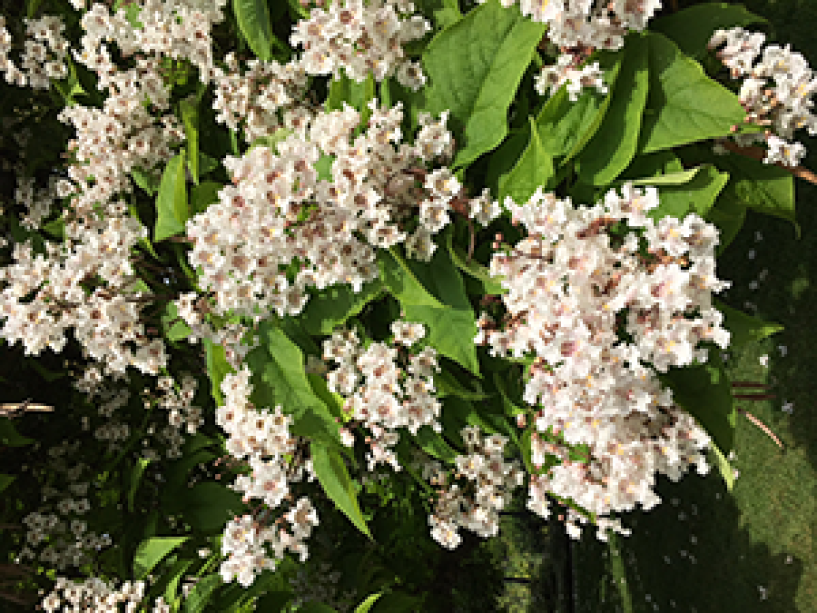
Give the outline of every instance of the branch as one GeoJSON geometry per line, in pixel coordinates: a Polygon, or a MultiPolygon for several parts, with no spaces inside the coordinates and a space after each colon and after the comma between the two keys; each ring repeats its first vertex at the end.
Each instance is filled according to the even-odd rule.
{"type": "Polygon", "coordinates": [[[776,443],[781,450],[785,450],[784,446],[777,436],[761,421],[753,415],[742,408],[738,408],[738,412],[745,416],[755,425],[759,428],[770,438],[776,443]]]}
{"type": "MultiPolygon", "coordinates": [[[[725,149],[730,151],[761,162],[765,158],[766,150],[760,147],[754,146],[742,147],[731,141],[723,141],[721,143],[725,149]]],[[[790,167],[778,162],[773,164],[789,172],[796,177],[809,181],[813,184],[817,185],[817,174],[801,166],[794,167],[790,167]]]]}
{"type": "Polygon", "coordinates": [[[0,404],[0,416],[9,416],[13,417],[16,413],[27,412],[51,412],[55,409],[52,406],[40,404],[32,404],[30,398],[20,403],[8,403],[0,404]]]}

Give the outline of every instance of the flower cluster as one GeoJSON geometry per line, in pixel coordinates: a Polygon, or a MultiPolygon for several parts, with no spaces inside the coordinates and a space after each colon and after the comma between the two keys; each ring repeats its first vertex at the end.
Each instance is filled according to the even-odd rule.
{"type": "MultiPolygon", "coordinates": [[[[125,582],[117,587],[115,583],[103,581],[95,577],[81,581],[58,577],[52,590],[39,605],[47,613],[78,612],[96,613],[102,611],[120,611],[120,605],[124,605],[126,612],[135,612],[142,605],[147,585],[144,581],[125,582]]],[[[150,608],[151,613],[170,613],[170,606],[159,596],[150,608]]]]}
{"type": "Polygon", "coordinates": [[[716,55],[730,71],[732,78],[744,77],[739,94],[740,101],[747,113],[746,121],[768,127],[766,133],[751,133],[735,135],[735,140],[742,145],[748,145],[756,141],[765,142],[767,147],[764,163],[780,163],[790,166],[797,166],[806,153],[805,146],[793,140],[795,129],[806,128],[810,136],[817,135],[817,116],[811,112],[814,103],[811,97],[817,90],[817,78],[804,57],[799,53],[791,51],[789,46],[768,45],[764,47],[765,35],[761,33],[752,33],[738,27],[728,30],[718,29],[707,44],[709,49],[721,48],[716,55]]]}
{"type": "Polygon", "coordinates": [[[95,533],[88,525],[88,514],[91,509],[91,498],[95,492],[91,489],[92,477],[89,466],[82,462],[76,463],[70,461],[82,444],[78,441],[72,443],[66,442],[49,450],[48,454],[56,479],[42,489],[43,500],[39,508],[24,517],[23,522],[26,528],[26,544],[20,552],[18,561],[34,560],[61,570],[80,567],[90,562],[100,549],[112,545],[109,535],[95,533]]]}
{"type": "MultiPolygon", "coordinates": [[[[182,454],[181,449],[186,437],[180,432],[184,429],[188,434],[195,434],[204,423],[202,407],[192,405],[199,382],[190,375],[186,375],[181,378],[180,386],[172,377],[164,376],[159,378],[157,387],[160,395],[157,402],[158,406],[168,412],[168,426],[160,432],[165,443],[165,453],[167,458],[179,458],[182,454]]],[[[152,452],[153,459],[157,459],[152,452]]]]}
{"type": "Polygon", "coordinates": [[[240,64],[234,54],[228,54],[224,59],[227,69],[215,77],[215,97],[213,108],[216,112],[216,120],[237,132],[242,131],[246,140],[250,142],[273,134],[285,124],[296,122],[296,117],[303,113],[302,108],[308,77],[299,62],[284,63],[249,60],[246,72],[242,72],[240,64]],[[296,115],[282,123],[279,116],[296,115]]]}
{"type": "MultiPolygon", "coordinates": [[[[378,464],[387,463],[395,470],[402,469],[393,448],[399,440],[398,428],[406,428],[415,436],[421,427],[427,425],[438,431],[442,428],[437,420],[441,411],[441,404],[434,395],[433,373],[439,369],[434,348],[428,347],[413,353],[406,352],[426,334],[423,326],[397,320],[391,324],[394,341],[400,348],[390,346],[381,342],[372,342],[364,350],[354,330],[339,330],[323,343],[323,358],[337,366],[327,374],[328,388],[347,399],[344,409],[352,421],[365,427],[371,435],[366,438],[369,449],[367,454],[368,470],[373,471],[378,464]],[[407,363],[405,372],[400,366],[400,362],[407,363]]],[[[342,433],[348,446],[354,445],[354,437],[347,427],[342,433]]]]}
{"type": "Polygon", "coordinates": [[[303,562],[309,553],[305,542],[318,522],[317,512],[308,498],[302,496],[294,503],[289,485],[312,477],[311,466],[304,456],[304,449],[288,431],[293,417],[282,414],[280,406],[273,413],[267,409],[257,410],[249,400],[252,389],[249,370],[245,367],[233,375],[227,375],[221,384],[226,403],[217,410],[217,423],[229,434],[225,449],[236,459],[245,461],[249,471],[237,477],[233,487],[244,494],[244,501],[261,500],[260,514],[236,517],[227,524],[222,542],[222,552],[226,557],[219,570],[224,581],[228,582],[236,578],[241,585],[248,586],[254,581],[256,575],[266,569],[274,569],[277,561],[283,558],[287,550],[297,554],[303,562]],[[278,510],[282,518],[275,522],[267,521],[274,510],[278,510]],[[289,531],[281,525],[284,519],[289,526],[289,531]]]}
{"type": "Polygon", "coordinates": [[[7,83],[23,87],[28,86],[35,89],[49,89],[52,80],[59,80],[68,76],[68,69],[66,59],[68,52],[68,43],[63,34],[65,25],[60,17],[55,15],[47,15],[37,19],[25,19],[26,29],[26,38],[19,68],[9,56],[12,46],[11,35],[5,27],[5,18],[0,15],[0,73],[4,73],[7,83]]]}
{"type": "Polygon", "coordinates": [[[30,244],[18,243],[14,250],[14,263],[0,271],[0,281],[6,284],[0,295],[0,316],[7,318],[2,333],[11,344],[21,342],[29,354],[38,355],[46,346],[59,352],[66,343],[66,331],[71,328],[88,356],[103,363],[109,371],[124,371],[130,364],[147,373],[156,374],[166,361],[164,345],[159,339],[147,340],[139,314],[143,304],[142,294],[133,287],[130,250],[144,235],[144,228],[134,219],[127,217],[115,217],[102,230],[89,233],[86,242],[72,247],[70,242],[61,246],[47,244],[47,254],[35,254],[30,244]],[[100,278],[110,283],[109,287],[98,287],[89,293],[83,285],[89,278],[100,278]],[[33,295],[34,299],[26,301],[22,298],[33,295]]]}
{"type": "Polygon", "coordinates": [[[711,294],[728,286],[715,278],[713,249],[717,243],[717,230],[692,213],[682,221],[667,216],[656,224],[646,213],[659,205],[655,188],[642,191],[625,184],[621,195],[612,190],[593,208],[573,208],[571,203],[539,190],[523,205],[505,201],[516,223],[524,225],[528,235],[507,251],[494,254],[490,272],[501,277],[508,293],[501,297],[508,316],[502,326],[484,313],[477,342],[487,343],[495,355],[533,356],[524,393],[525,402],[537,408],[532,441],[535,464],[549,468],[531,483],[530,508],[543,515],[547,512],[546,492],[571,499],[598,517],[633,508],[638,502],[647,509],[659,501],[652,489],[656,471],[678,479],[692,462],[707,471],[703,451],[709,439],[689,414],[673,404],[671,391],[662,388],[647,362],[659,372],[707,360],[707,350],[698,348],[699,341],[711,341],[725,349],[730,334],[721,327],[722,315],[711,305],[711,294]],[[589,451],[584,461],[571,460],[570,449],[584,444],[589,451]],[[630,339],[619,337],[622,329],[630,339]]]}
{"type": "MultiPolygon", "coordinates": [[[[570,48],[586,46],[604,49],[617,50],[622,46],[624,37],[629,30],[643,31],[646,27],[647,23],[662,6],[661,0],[592,0],[519,0],[519,7],[523,15],[528,16],[534,21],[548,24],[547,36],[552,42],[561,47],[570,48]]],[[[515,5],[517,0],[499,0],[503,7],[509,7],[515,5]]]]}
{"type": "Polygon", "coordinates": [[[301,59],[303,69],[309,74],[341,76],[341,68],[352,80],[363,82],[370,74],[379,82],[395,74],[399,83],[416,91],[426,82],[420,64],[406,59],[403,47],[409,42],[420,39],[431,29],[429,23],[421,16],[413,14],[414,6],[405,0],[339,0],[331,3],[328,11],[317,7],[311,11],[309,18],[298,22],[290,39],[291,45],[303,47],[301,59]]]}
{"type": "MultiPolygon", "coordinates": [[[[350,284],[357,293],[364,283],[377,277],[376,248],[388,248],[404,241],[410,254],[428,260],[436,247],[430,238],[450,222],[449,211],[461,203],[461,185],[445,166],[428,173],[424,165],[451,153],[451,135],[445,128],[445,116],[438,122],[424,116],[413,145],[402,142],[401,123],[403,116],[401,106],[383,110],[372,101],[366,129],[355,137],[354,132],[361,124],[360,113],[350,108],[304,117],[285,126],[293,132],[277,144],[276,150],[263,146],[254,147],[241,158],[227,158],[224,163],[231,172],[234,184],[219,191],[219,201],[188,221],[187,232],[194,245],[188,260],[200,271],[201,287],[214,293],[216,313],[231,312],[252,317],[273,310],[282,315],[298,315],[309,300],[308,288],[322,289],[338,283],[350,284]],[[407,224],[419,216],[416,228],[407,224]]],[[[479,198],[461,204],[467,212],[482,219],[485,208],[479,198]]]]}
{"type": "MultiPolygon", "coordinates": [[[[345,613],[352,610],[358,594],[353,590],[341,590],[341,572],[333,569],[331,564],[324,562],[298,568],[297,572],[288,582],[294,596],[292,605],[298,607],[302,606],[310,602],[317,602],[331,607],[340,613],[345,613]]],[[[326,544],[331,548],[332,542],[326,544]]]]}
{"type": "Polygon", "coordinates": [[[57,196],[56,185],[57,181],[56,177],[51,177],[46,188],[36,188],[34,178],[23,176],[21,172],[17,177],[17,186],[14,197],[15,202],[24,206],[28,212],[21,219],[21,223],[25,228],[32,230],[40,227],[44,219],[49,215],[52,206],[57,196]]]}
{"type": "Polygon", "coordinates": [[[101,79],[100,86],[105,87],[104,76],[116,73],[120,70],[112,58],[107,43],[114,43],[125,57],[137,54],[151,56],[155,59],[163,57],[179,60],[187,60],[198,69],[200,81],[206,83],[219,72],[213,61],[212,50],[211,27],[224,19],[223,9],[228,0],[141,0],[138,9],[139,27],[134,27],[129,20],[127,9],[123,4],[114,14],[105,4],[95,3],[83,14],[81,24],[85,32],[81,42],[81,50],[75,53],[77,59],[99,74],[101,79]]]}
{"type": "Polygon", "coordinates": [[[450,475],[435,461],[428,462],[424,468],[424,477],[430,480],[431,484],[440,489],[433,513],[429,517],[432,538],[448,549],[455,549],[461,542],[460,529],[469,529],[484,538],[495,536],[499,529],[499,512],[509,503],[513,489],[522,485],[525,476],[516,462],[506,462],[503,453],[507,438],[498,434],[483,436],[477,426],[466,426],[461,433],[468,454],[455,457],[457,479],[450,483],[450,475]]]}
{"type": "Polygon", "coordinates": [[[575,56],[568,54],[561,54],[555,65],[544,66],[540,72],[535,78],[535,88],[540,95],[554,94],[565,82],[570,101],[576,101],[584,88],[594,87],[599,93],[606,94],[608,89],[603,80],[603,72],[599,67],[599,63],[595,62],[578,69],[576,65],[575,56]]]}

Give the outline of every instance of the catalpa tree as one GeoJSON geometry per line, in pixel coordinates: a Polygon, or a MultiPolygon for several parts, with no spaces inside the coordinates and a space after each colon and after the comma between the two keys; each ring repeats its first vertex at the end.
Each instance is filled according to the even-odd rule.
{"type": "Polygon", "coordinates": [[[778,330],[715,299],[730,282],[717,276],[717,257],[738,232],[748,208],[794,221],[793,177],[811,180],[795,131],[817,132],[811,97],[817,81],[801,54],[764,41],[764,19],[738,5],[704,4],[682,10],[659,2],[404,0],[142,0],[109,2],[32,0],[5,4],[0,27],[3,204],[0,258],[0,337],[9,371],[3,433],[5,517],[10,585],[1,596],[24,607],[36,603],[45,611],[443,611],[452,605],[434,579],[441,550],[498,534],[500,514],[518,494],[531,514],[560,521],[570,536],[628,534],[627,512],[659,505],[655,480],[718,468],[728,483],[736,410],[720,351],[778,330]]]}

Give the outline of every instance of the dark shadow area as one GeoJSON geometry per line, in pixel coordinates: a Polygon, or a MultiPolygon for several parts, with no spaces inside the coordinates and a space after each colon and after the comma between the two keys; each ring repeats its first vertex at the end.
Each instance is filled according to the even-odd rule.
{"type": "Polygon", "coordinates": [[[663,503],[651,512],[637,512],[624,517],[623,522],[634,531],[630,537],[618,537],[616,543],[609,546],[596,540],[591,530],[575,548],[577,613],[677,611],[687,613],[771,612],[790,613],[797,610],[795,599],[803,569],[804,562],[787,554],[773,554],[764,543],[753,542],[749,532],[740,526],[740,512],[717,473],[704,478],[692,473],[676,484],[665,480],[658,487],[663,503]]]}

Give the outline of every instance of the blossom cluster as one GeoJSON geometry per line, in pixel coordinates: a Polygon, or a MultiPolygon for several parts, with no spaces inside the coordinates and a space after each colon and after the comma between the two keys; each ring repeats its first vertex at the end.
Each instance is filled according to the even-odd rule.
{"type": "Polygon", "coordinates": [[[211,28],[224,19],[223,9],[228,0],[141,0],[138,4],[138,27],[134,27],[129,18],[126,6],[122,5],[114,13],[104,4],[95,1],[83,14],[81,23],[85,34],[80,42],[81,49],[75,52],[76,59],[95,71],[101,78],[100,86],[104,88],[106,75],[116,74],[120,70],[114,61],[108,43],[114,43],[125,57],[135,55],[157,59],[164,57],[176,60],[187,60],[198,69],[200,80],[205,84],[218,72],[212,53],[211,28]]]}
{"type": "MultiPolygon", "coordinates": [[[[107,582],[95,577],[79,581],[58,576],[52,591],[41,601],[40,606],[46,613],[79,612],[95,613],[105,611],[121,611],[120,605],[124,605],[124,610],[129,613],[136,611],[145,604],[143,601],[147,585],[144,581],[127,581],[118,586],[113,582],[107,582]]],[[[170,613],[171,608],[162,597],[157,597],[150,611],[152,613],[170,613]]]]}
{"type": "Polygon", "coordinates": [[[545,65],[536,76],[534,83],[536,91],[541,95],[553,94],[565,84],[570,100],[575,102],[584,88],[593,87],[600,93],[606,94],[608,89],[603,80],[603,73],[596,61],[577,70],[575,56],[568,54],[563,54],[558,57],[556,65],[545,65]]]}
{"type": "Polygon", "coordinates": [[[445,127],[445,114],[438,122],[426,116],[420,118],[421,127],[412,145],[402,141],[401,122],[404,116],[400,105],[384,110],[374,100],[369,106],[370,115],[362,133],[353,136],[362,123],[361,114],[351,108],[290,119],[285,128],[292,131],[273,148],[258,145],[239,158],[227,157],[224,162],[234,181],[219,192],[219,200],[187,222],[187,236],[195,243],[188,260],[199,271],[201,289],[214,293],[214,311],[219,314],[232,313],[252,317],[273,310],[282,315],[297,315],[307,305],[309,288],[323,289],[337,283],[350,284],[355,292],[378,275],[375,250],[403,243],[411,256],[428,261],[436,247],[430,238],[450,222],[450,211],[460,204],[469,215],[481,220],[497,211],[485,207],[482,198],[462,201],[461,185],[445,166],[426,172],[425,165],[450,154],[453,140],[445,127]],[[408,224],[415,218],[420,218],[416,228],[408,224]]]}
{"type": "Polygon", "coordinates": [[[755,141],[766,142],[767,148],[764,163],[780,163],[790,166],[797,166],[806,154],[806,148],[800,143],[793,140],[795,129],[806,128],[810,136],[817,135],[817,116],[811,112],[814,103],[811,98],[817,90],[817,78],[803,55],[790,51],[790,46],[768,45],[764,47],[765,35],[757,32],[753,33],[738,27],[727,30],[718,29],[707,44],[710,50],[720,48],[716,55],[729,70],[733,78],[743,77],[739,94],[740,101],[747,113],[746,121],[767,127],[766,133],[750,133],[735,135],[735,140],[741,145],[749,145],[755,141]]]}
{"type": "Polygon", "coordinates": [[[80,567],[90,562],[100,549],[112,544],[109,535],[96,533],[88,524],[88,517],[94,492],[91,488],[92,478],[90,467],[83,462],[70,461],[82,444],[78,441],[65,442],[47,451],[56,479],[42,489],[42,501],[38,509],[27,514],[22,520],[26,530],[26,543],[19,554],[18,561],[34,560],[61,570],[80,567]]]}
{"type": "MultiPolygon", "coordinates": [[[[524,16],[528,16],[534,21],[548,24],[547,37],[559,47],[572,48],[585,46],[602,49],[617,50],[623,45],[624,37],[629,30],[643,31],[646,27],[647,23],[662,6],[662,0],[519,0],[519,8],[524,16]]],[[[516,0],[500,0],[501,5],[507,8],[516,4],[516,0]]]]}
{"type": "Polygon", "coordinates": [[[71,328],[89,357],[103,363],[111,371],[122,371],[132,365],[147,373],[155,374],[166,362],[165,346],[159,339],[147,339],[140,317],[144,294],[133,289],[130,249],[144,236],[144,228],[134,219],[127,217],[115,217],[100,231],[94,231],[87,236],[88,242],[74,245],[69,242],[60,245],[49,243],[45,254],[35,252],[30,244],[19,243],[14,246],[14,263],[0,270],[0,281],[6,285],[0,292],[0,315],[6,319],[2,335],[12,344],[21,342],[27,353],[37,355],[46,347],[59,352],[67,342],[66,333],[71,328]],[[87,279],[96,277],[109,281],[110,287],[100,286],[89,293],[83,285],[87,279]],[[33,300],[23,301],[26,296],[33,296],[33,300]]]}
{"type": "Polygon", "coordinates": [[[666,216],[657,223],[645,214],[659,205],[656,188],[636,189],[627,184],[620,195],[612,189],[601,202],[590,208],[574,208],[570,202],[538,190],[524,205],[506,202],[515,222],[524,225],[528,235],[506,251],[493,254],[491,273],[503,277],[505,321],[496,323],[487,313],[481,316],[477,342],[488,344],[495,355],[534,358],[525,385],[524,400],[536,408],[532,440],[534,464],[546,467],[546,473],[532,480],[529,507],[538,513],[547,516],[547,493],[570,499],[599,517],[634,508],[637,503],[648,509],[659,501],[652,489],[656,471],[677,480],[692,463],[701,471],[708,470],[703,453],[709,439],[689,414],[673,403],[671,390],[662,388],[649,364],[660,373],[707,359],[707,351],[698,347],[699,341],[711,341],[725,349],[730,334],[721,327],[722,315],[712,306],[711,295],[729,285],[715,278],[714,250],[718,230],[692,213],[682,221],[666,216]],[[584,461],[576,460],[569,451],[584,444],[589,451],[584,461]],[[630,339],[619,337],[622,329],[630,339]]]}
{"type": "Polygon", "coordinates": [[[499,513],[510,501],[513,490],[523,484],[524,474],[516,461],[505,461],[504,450],[508,438],[498,434],[484,436],[476,426],[466,426],[461,433],[466,449],[466,454],[455,457],[456,479],[452,479],[450,474],[436,461],[427,462],[423,469],[423,476],[439,489],[433,512],[429,517],[432,538],[446,548],[455,549],[461,542],[460,529],[469,529],[484,538],[495,536],[499,529],[499,513]]]}
{"type": "Polygon", "coordinates": [[[319,522],[316,510],[307,497],[301,497],[294,503],[289,484],[312,478],[311,464],[306,458],[297,438],[290,435],[291,416],[284,415],[279,406],[274,410],[256,409],[249,399],[252,389],[249,370],[245,366],[235,374],[227,375],[221,385],[226,402],[217,411],[217,422],[229,435],[226,448],[233,458],[244,461],[249,472],[237,476],[233,487],[244,494],[244,501],[261,500],[261,515],[244,515],[227,522],[222,543],[222,552],[226,557],[219,570],[225,583],[236,579],[244,586],[251,585],[257,574],[266,569],[274,569],[278,560],[282,559],[287,551],[295,552],[303,562],[309,553],[305,542],[319,522]],[[277,509],[281,516],[277,522],[268,521],[271,513],[277,509]],[[289,531],[281,524],[285,520],[289,527],[289,531]]]}
{"type": "Polygon", "coordinates": [[[5,73],[5,82],[21,87],[27,86],[36,89],[49,89],[52,80],[59,80],[68,76],[67,58],[69,45],[63,34],[65,25],[58,16],[47,15],[37,19],[25,19],[26,35],[23,52],[19,61],[19,67],[8,55],[13,49],[12,37],[5,27],[5,18],[0,15],[0,73],[5,73]]]}
{"type": "Polygon", "coordinates": [[[294,124],[304,112],[303,103],[307,85],[307,76],[302,63],[295,61],[284,64],[275,61],[265,62],[250,59],[244,72],[241,68],[241,64],[234,54],[230,53],[224,59],[226,70],[222,70],[215,78],[215,99],[212,106],[216,113],[216,120],[236,132],[243,132],[246,142],[273,135],[286,124],[294,124]],[[281,121],[281,116],[286,117],[285,123],[281,121]]]}
{"type": "Polygon", "coordinates": [[[308,74],[341,76],[341,69],[351,79],[362,83],[371,73],[377,82],[394,75],[401,85],[417,90],[426,82],[419,63],[407,60],[403,46],[422,37],[432,28],[422,16],[413,14],[415,5],[406,0],[340,0],[331,3],[327,10],[316,8],[311,11],[309,18],[300,20],[296,25],[290,39],[292,46],[304,48],[300,62],[308,74]]]}
{"type": "MultiPolygon", "coordinates": [[[[337,366],[327,373],[328,389],[346,398],[344,409],[352,422],[364,427],[370,435],[366,437],[368,470],[372,471],[380,464],[387,464],[397,471],[402,468],[393,449],[400,439],[399,428],[405,428],[414,436],[422,426],[429,426],[438,431],[442,428],[438,421],[442,408],[434,393],[433,374],[439,370],[435,350],[428,346],[413,352],[407,351],[424,337],[425,330],[423,325],[396,320],[390,325],[397,348],[382,342],[371,342],[364,350],[354,330],[337,330],[323,344],[323,358],[337,366]]],[[[342,433],[346,445],[353,446],[355,439],[348,424],[342,433]]]]}

